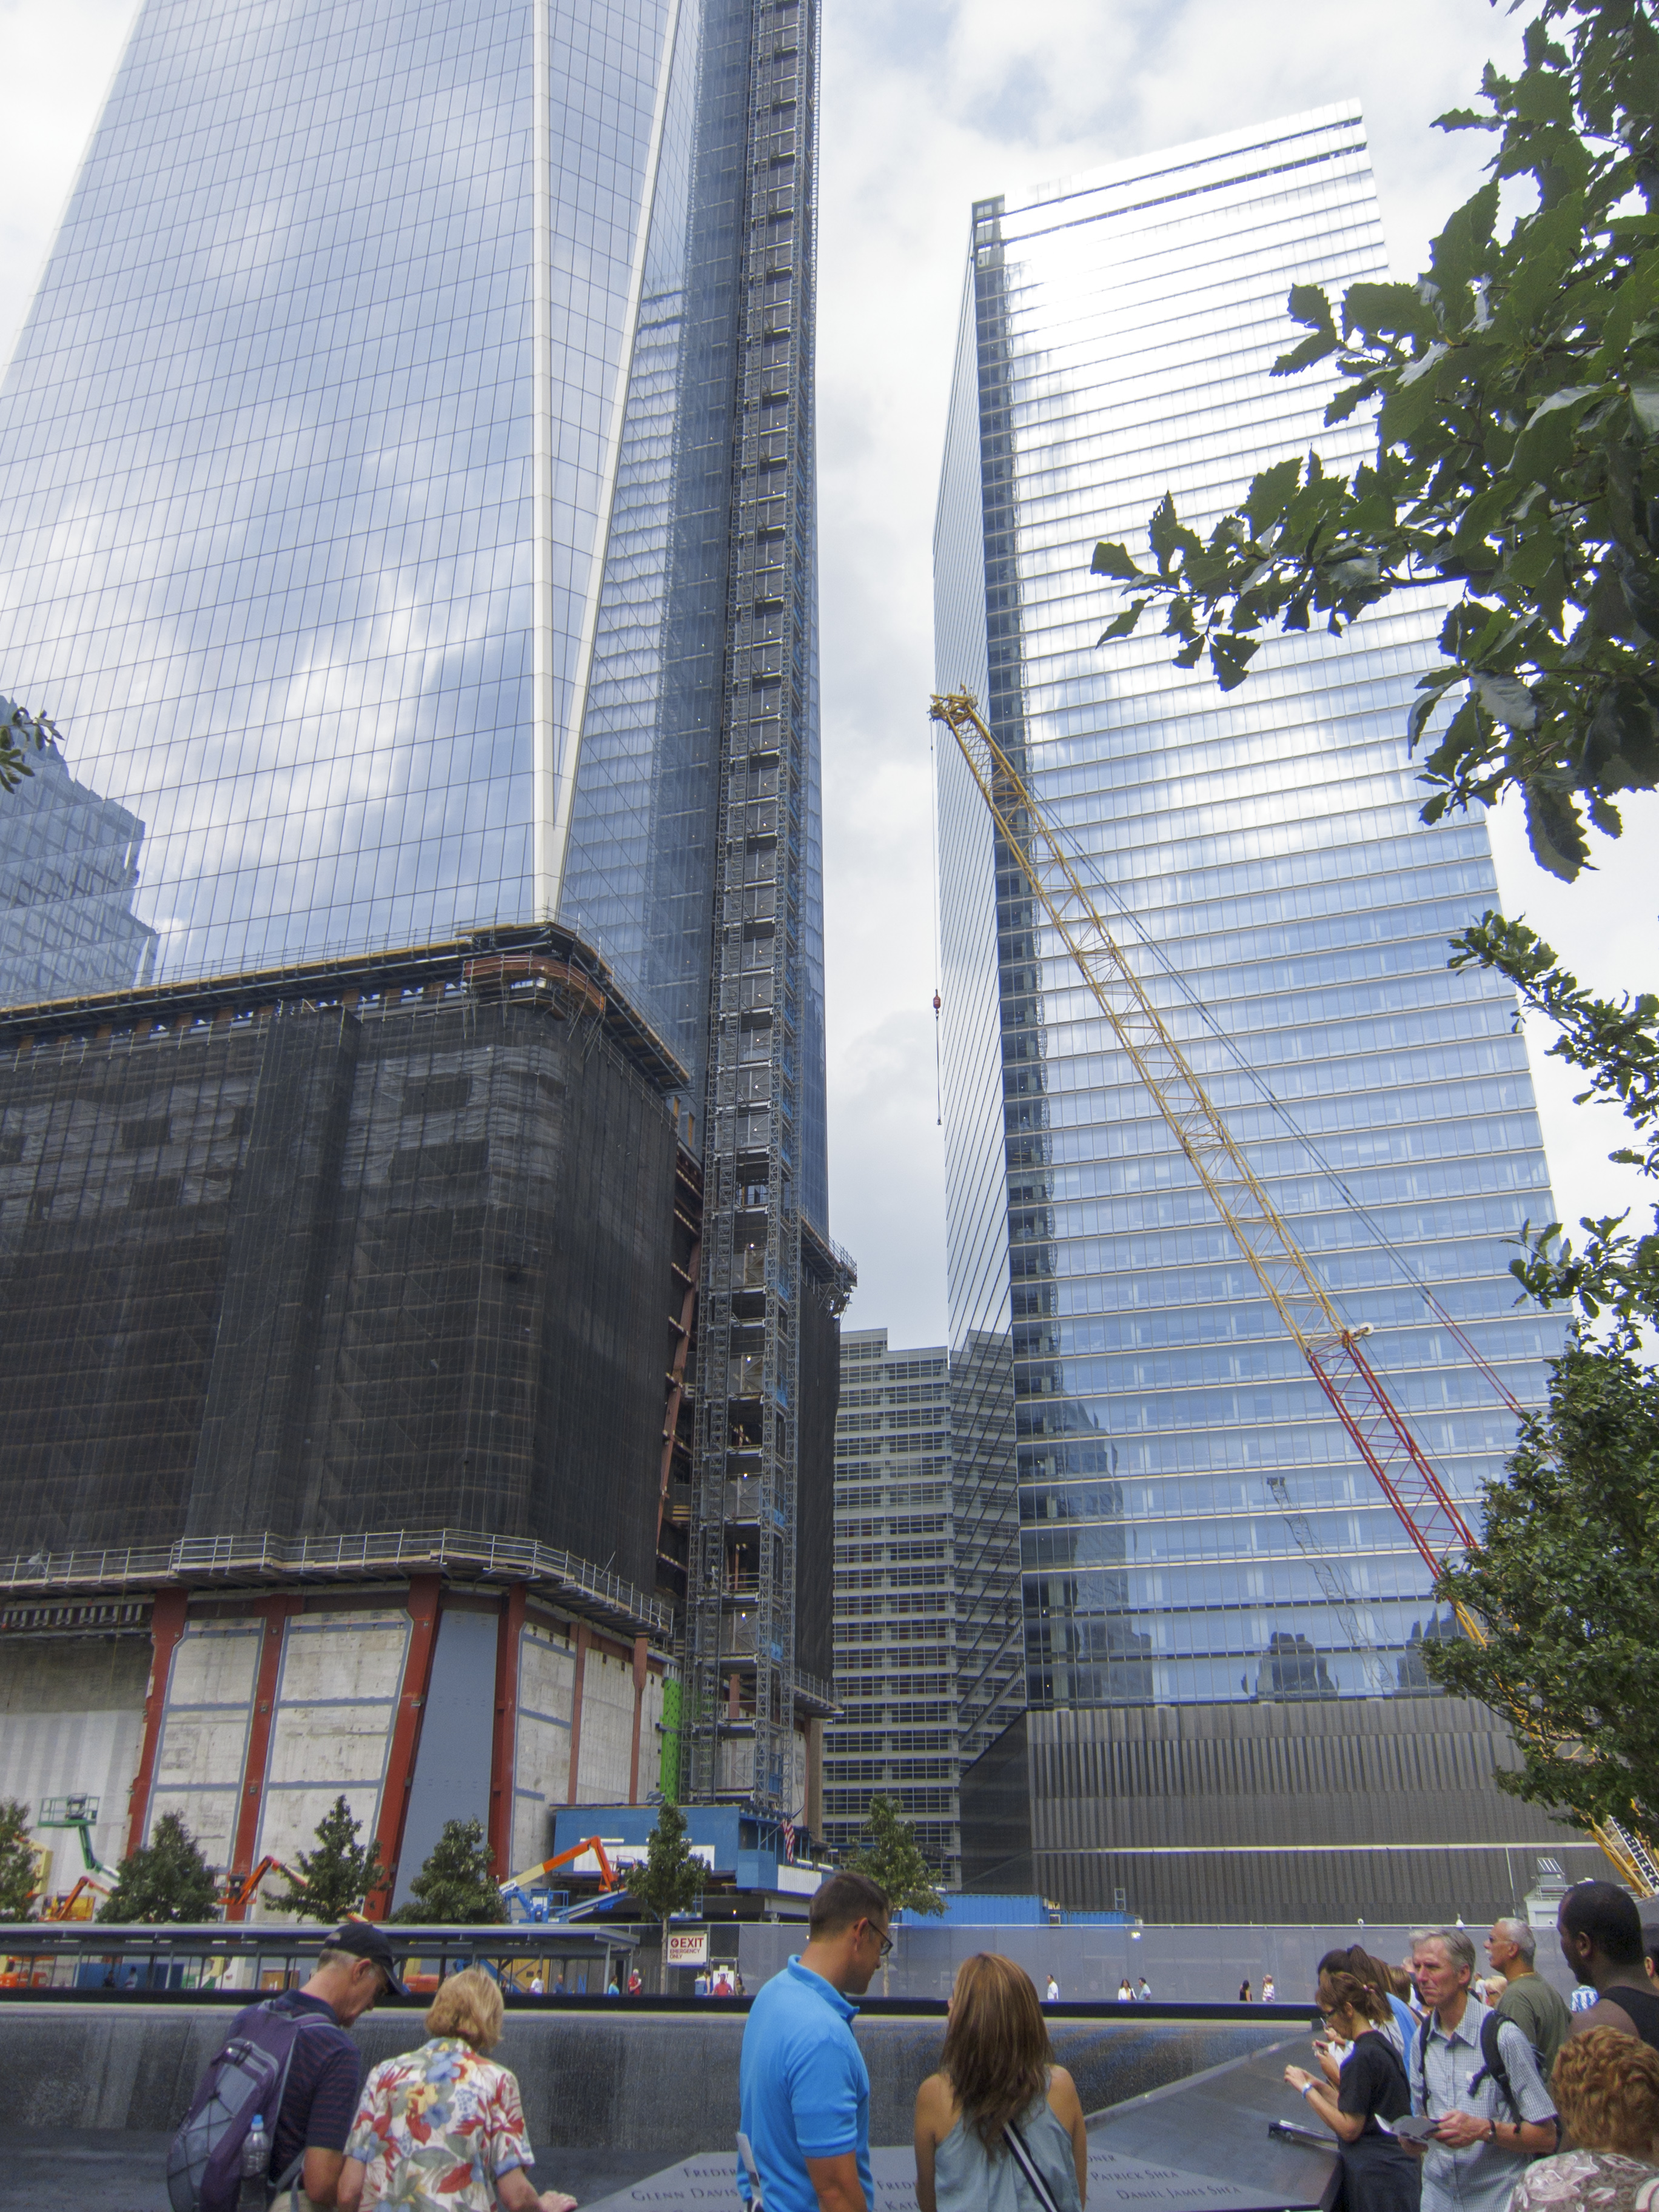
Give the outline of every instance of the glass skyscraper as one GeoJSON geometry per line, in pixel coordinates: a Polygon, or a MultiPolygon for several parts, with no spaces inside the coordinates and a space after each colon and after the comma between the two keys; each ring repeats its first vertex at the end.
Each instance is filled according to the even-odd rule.
{"type": "MultiPolygon", "coordinates": [[[[1505,1238],[1553,1213],[1537,1117],[1508,985],[1446,966],[1448,938],[1498,898],[1485,828],[1462,817],[1426,830],[1401,728],[1415,678],[1433,659],[1437,610],[1393,604],[1346,638],[1270,642],[1236,694],[1174,669],[1162,637],[1097,642],[1118,603],[1088,573],[1098,537],[1138,544],[1164,491],[1204,532],[1268,460],[1314,446],[1339,463],[1369,447],[1366,423],[1322,429],[1328,378],[1272,379],[1292,282],[1343,285],[1386,274],[1383,239],[1359,114],[1335,106],[974,208],[936,534],[936,675],[941,690],[968,686],[1037,796],[1127,912],[1121,936],[1177,1036],[1351,1322],[1371,1326],[1374,1361],[1431,1458],[1470,1512],[1511,1438],[1513,1421],[1435,1324],[1405,1275],[1206,1022],[1221,1030],[1523,1401],[1538,1399],[1557,1324],[1515,1305],[1505,1238]]],[[[1557,1834],[1491,1787],[1491,1718],[1430,1695],[1417,1646],[1443,1632],[1419,1557],[1236,1249],[1015,866],[948,735],[940,733],[939,780],[952,1340],[1001,1330],[1012,1349],[1027,1705],[963,1801],[969,1876],[1000,1887],[1024,1864],[1048,1895],[1187,1917],[1182,1880],[1212,1918],[1335,1911],[1386,1919],[1419,1850],[1460,1852],[1446,1904],[1511,1895],[1501,1849],[1557,1834]],[[1273,1893],[1250,1887],[1271,1865],[1297,1869],[1273,1893]],[[1335,1846],[1377,1846],[1333,1875],[1335,1846]]]]}
{"type": "MultiPolygon", "coordinates": [[[[314,0],[272,14],[219,0],[142,9],[0,394],[0,685],[63,730],[73,776],[144,825],[134,914],[155,935],[157,980],[276,966],[325,953],[433,941],[472,926],[558,916],[593,942],[695,1077],[704,1059],[733,477],[742,325],[779,307],[810,334],[810,275],[749,264],[742,202],[752,147],[774,191],[809,193],[795,102],[751,100],[763,43],[805,11],[734,0],[466,0],[459,6],[314,0]]],[[[805,514],[803,706],[813,738],[803,786],[802,1109],[812,1154],[804,1187],[822,1220],[822,980],[811,511],[805,514]]]]}
{"type": "Polygon", "coordinates": [[[5,844],[0,1005],[27,1003],[52,975],[175,983],[559,923],[588,945],[682,1066],[706,1181],[686,1726],[694,1787],[781,1800],[790,1789],[796,1466],[832,1448],[805,1411],[835,1362],[820,1328],[851,1278],[827,1243],[813,379],[817,24],[814,0],[307,0],[275,10],[231,0],[145,0],[0,393],[0,688],[59,728],[77,802],[33,806],[5,844]],[[60,849],[66,828],[98,846],[95,866],[60,849]],[[739,1638],[722,1593],[747,1594],[739,1638]],[[76,946],[74,974],[40,949],[76,946]]]}

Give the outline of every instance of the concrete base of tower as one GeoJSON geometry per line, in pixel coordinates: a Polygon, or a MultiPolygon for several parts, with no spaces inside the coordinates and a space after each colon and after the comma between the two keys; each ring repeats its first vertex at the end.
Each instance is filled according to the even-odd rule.
{"type": "Polygon", "coordinates": [[[1480,1920],[1516,1911],[1534,1881],[1539,1855],[1553,1856],[1572,1881],[1605,1873],[1606,1860],[1589,1838],[1498,1789],[1495,1774],[1518,1763],[1509,1734],[1484,1706],[1435,1696],[1027,1711],[963,1776],[963,1888],[975,1892],[1035,1892],[1071,1910],[1127,1911],[1154,1923],[1480,1920]]]}

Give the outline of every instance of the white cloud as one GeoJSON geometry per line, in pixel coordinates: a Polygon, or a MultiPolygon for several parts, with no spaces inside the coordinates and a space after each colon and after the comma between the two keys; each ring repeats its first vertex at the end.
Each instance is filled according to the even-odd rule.
{"type": "MultiPolygon", "coordinates": [[[[928,738],[933,512],[969,210],[973,199],[1346,97],[1363,101],[1394,264],[1413,274],[1443,216],[1478,183],[1486,141],[1432,130],[1434,114],[1469,100],[1488,56],[1507,64],[1519,48],[1517,21],[1474,0],[825,0],[819,357],[822,578],[833,1227],[861,1266],[853,1322],[888,1326],[896,1344],[945,1336],[941,1134],[934,1125],[928,738]]],[[[131,0],[0,0],[0,82],[8,85],[6,192],[0,213],[0,343],[18,326],[133,12],[131,0]]],[[[1535,871],[1506,818],[1494,836],[1506,905],[1526,912],[1599,988],[1640,988],[1656,975],[1659,932],[1635,834],[1602,853],[1600,877],[1567,892],[1535,871]]],[[[1571,1107],[1574,1082],[1534,1054],[1559,1207],[1566,1216],[1630,1202],[1630,1179],[1602,1159],[1619,1133],[1612,1115],[1571,1107]]],[[[1659,805],[1631,813],[1651,837],[1659,805]]]]}

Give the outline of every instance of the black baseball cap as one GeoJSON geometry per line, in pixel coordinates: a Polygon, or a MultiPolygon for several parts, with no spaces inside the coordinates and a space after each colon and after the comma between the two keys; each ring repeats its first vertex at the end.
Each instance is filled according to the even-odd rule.
{"type": "Polygon", "coordinates": [[[380,1968],[392,1994],[406,1998],[410,1994],[399,1977],[390,1942],[380,1924],[353,1917],[343,1923],[329,1938],[324,1948],[343,1951],[373,1960],[380,1968]]]}

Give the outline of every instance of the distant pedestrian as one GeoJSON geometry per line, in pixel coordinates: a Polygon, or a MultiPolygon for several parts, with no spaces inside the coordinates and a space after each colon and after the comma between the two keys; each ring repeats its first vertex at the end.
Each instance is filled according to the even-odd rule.
{"type": "Polygon", "coordinates": [[[644,1986],[642,1976],[635,1965],[630,1970],[627,1984],[627,1994],[631,1997],[637,1997],[642,1993],[644,1986]]]}
{"type": "Polygon", "coordinates": [[[1127,1972],[1121,1981],[1117,1995],[1117,2000],[1121,2002],[1133,2002],[1134,1993],[1127,1972]]]}
{"type": "Polygon", "coordinates": [[[381,2062],[369,2074],[351,2130],[337,2195],[340,2212],[391,2203],[404,2212],[495,2212],[498,2203],[505,2212],[574,2212],[575,2198],[550,2191],[538,2195],[526,2170],[533,2164],[515,2077],[487,2057],[501,2038],[505,2009],[500,1984],[482,1968],[473,1966],[445,1978],[424,2018],[429,2039],[416,2051],[381,2062]]]}
{"type": "Polygon", "coordinates": [[[544,1985],[541,1976],[538,1972],[533,1975],[530,1985],[530,1994],[539,1996],[544,1993],[544,1985]]]}
{"type": "Polygon", "coordinates": [[[1534,2162],[1520,2179],[1511,2200],[1510,2212],[1650,2212],[1659,2199],[1659,2052],[1614,2028],[1597,2027],[1569,2039],[1556,2064],[1551,2087],[1572,2148],[1534,2162]]]}
{"type": "Polygon", "coordinates": [[[963,1962],[956,1978],[939,2070],[925,2081],[916,2098],[914,2134],[918,2212],[1040,2212],[1046,2198],[1055,2212],[1082,2212],[1089,2150],[1080,2102],[1070,2074],[1056,2064],[1030,1978],[1016,1964],[997,1954],[978,1954],[963,1962]]]}
{"type": "Polygon", "coordinates": [[[621,1989],[616,1969],[612,1967],[609,1972],[605,1991],[607,1997],[617,1997],[621,1996],[621,1989]]]}
{"type": "Polygon", "coordinates": [[[1248,1978],[1242,1982],[1239,1990],[1237,2001],[1243,2003],[1253,2002],[1253,1994],[1251,1984],[1248,1978]]]}
{"type": "Polygon", "coordinates": [[[891,1946],[890,1901],[878,1886],[862,1875],[843,1869],[825,1880],[810,1902],[807,1946],[757,1991],[745,2022],[740,2059],[740,2126],[757,2169],[752,2184],[745,2159],[740,2160],[737,2190],[748,2204],[757,2193],[772,2212],[873,2212],[874,2197],[869,2154],[869,2075],[851,2028],[860,1997],[891,1946]]]}
{"type": "Polygon", "coordinates": [[[1472,1999],[1475,1948],[1467,1931],[1459,1926],[1420,1932],[1413,1940],[1413,1976],[1430,2011],[1417,2036],[1410,2069],[1413,2112],[1437,2122],[1424,2153],[1421,2212],[1508,2212],[1510,2198],[1530,2158],[1554,2151],[1559,2140],[1555,2110],[1524,2033],[1513,2021],[1498,2021],[1494,2030],[1508,2087],[1501,2087],[1482,2051],[1481,2009],[1472,1999]]]}
{"type": "Polygon", "coordinates": [[[1334,2087],[1293,2064],[1285,2068],[1285,2080],[1337,2137],[1341,2146],[1344,2212],[1419,2212],[1420,2176],[1417,2158],[1389,2130],[1411,2110],[1411,2087],[1398,2047],[1398,2033],[1385,1998],[1374,1986],[1347,1972],[1321,1969],[1316,1998],[1331,2034],[1352,2047],[1334,2087]]]}
{"type": "Polygon", "coordinates": [[[1137,1999],[1141,2002],[1152,2002],[1152,1993],[1150,1984],[1143,1975],[1139,1978],[1135,1994],[1137,1999]]]}
{"type": "Polygon", "coordinates": [[[1535,1970],[1536,1936],[1528,1923],[1516,1917],[1503,1917],[1494,1922],[1485,1943],[1495,1975],[1503,1983],[1493,2001],[1498,2017],[1512,2021],[1522,2030],[1538,2060],[1540,2075],[1550,2083],[1555,2062],[1571,2030],[1571,2017],[1565,2000],[1535,1970]]]}
{"type": "Polygon", "coordinates": [[[1051,1971],[1048,1977],[1044,1995],[1044,2002],[1053,2003],[1059,2001],[1060,1993],[1059,1984],[1051,1971]]]}
{"type": "Polygon", "coordinates": [[[1642,1926],[1636,1904],[1626,1890],[1598,1880],[1582,1883],[1566,1892],[1559,1909],[1558,1924],[1562,1955],[1579,1982],[1595,1992],[1592,2002],[1571,2022],[1575,2037],[1597,2027],[1609,2027],[1636,2036],[1659,2050],[1659,1993],[1649,1981],[1644,1969],[1642,1926]]]}
{"type": "Polygon", "coordinates": [[[1264,1976],[1260,2000],[1265,2003],[1271,2003],[1276,2001],[1276,1984],[1273,1975],[1270,1971],[1264,1976]]]}

